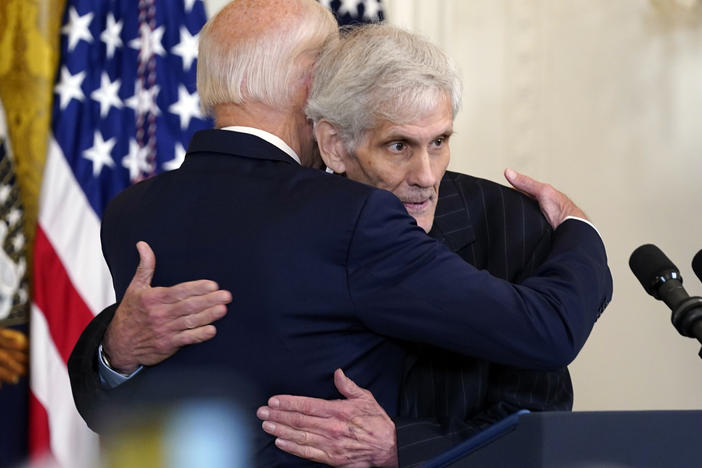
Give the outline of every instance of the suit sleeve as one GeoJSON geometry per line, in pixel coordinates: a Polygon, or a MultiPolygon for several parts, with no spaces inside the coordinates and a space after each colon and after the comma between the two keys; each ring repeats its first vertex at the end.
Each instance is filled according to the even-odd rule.
{"type": "Polygon", "coordinates": [[[434,345],[463,354],[526,368],[551,369],[565,366],[575,357],[585,342],[597,318],[611,298],[612,282],[600,236],[589,226],[574,220],[562,223],[555,232],[552,248],[544,262],[531,276],[520,284],[512,284],[475,269],[438,242],[427,237],[408,215],[399,201],[389,192],[373,191],[360,214],[350,247],[347,266],[350,293],[360,320],[373,331],[390,337],[434,345]]]}
{"type": "MultiPolygon", "coordinates": [[[[100,433],[110,429],[123,413],[125,402],[136,402],[143,396],[145,379],[142,372],[136,373],[128,380],[116,387],[108,390],[101,384],[98,366],[98,348],[117,308],[117,304],[113,304],[105,309],[90,322],[79,338],[69,358],[67,366],[74,400],[79,413],[93,431],[100,433]]],[[[146,376],[148,385],[153,385],[146,376]]]]}
{"type": "Polygon", "coordinates": [[[80,414],[91,429],[98,432],[100,421],[99,410],[109,398],[110,392],[102,388],[99,378],[97,358],[98,348],[106,330],[114,315],[117,305],[115,304],[105,309],[92,320],[82,333],[72,351],[67,364],[74,401],[80,414]]]}

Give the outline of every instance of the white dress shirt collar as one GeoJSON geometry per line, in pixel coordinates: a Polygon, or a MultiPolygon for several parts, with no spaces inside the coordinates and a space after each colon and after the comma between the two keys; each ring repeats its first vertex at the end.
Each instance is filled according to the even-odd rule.
{"type": "Polygon", "coordinates": [[[220,129],[225,130],[249,134],[256,136],[266,141],[280,149],[292,158],[299,164],[301,164],[300,159],[293,149],[280,138],[264,130],[251,127],[241,126],[227,126],[220,129]]]}

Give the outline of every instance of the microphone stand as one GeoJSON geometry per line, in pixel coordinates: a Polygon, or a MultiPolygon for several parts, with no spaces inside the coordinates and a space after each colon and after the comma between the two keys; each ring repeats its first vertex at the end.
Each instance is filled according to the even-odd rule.
{"type": "MultiPolygon", "coordinates": [[[[687,337],[696,338],[702,344],[702,297],[690,297],[678,305],[672,312],[671,321],[680,334],[687,337]]],[[[698,354],[702,359],[702,347],[698,354]]]]}

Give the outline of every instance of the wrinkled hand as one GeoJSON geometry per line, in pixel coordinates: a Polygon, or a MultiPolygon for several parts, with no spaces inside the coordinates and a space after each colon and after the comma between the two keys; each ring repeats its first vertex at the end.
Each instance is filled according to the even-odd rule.
{"type": "Polygon", "coordinates": [[[16,384],[22,376],[26,375],[28,359],[28,341],[26,335],[22,332],[16,330],[0,328],[0,388],[5,383],[16,384]]]}
{"type": "Polygon", "coordinates": [[[560,192],[550,185],[539,182],[525,175],[518,173],[511,169],[505,169],[505,178],[518,190],[535,199],[539,202],[540,208],[549,223],[554,229],[564,221],[566,217],[571,216],[587,219],[585,213],[579,208],[564,194],[560,192]]]}
{"type": "Polygon", "coordinates": [[[183,283],[170,287],[150,287],[155,268],[155,256],[149,245],[142,241],[137,244],[140,261],[134,276],[103,337],[103,351],[107,354],[112,368],[126,374],[133,372],[140,365],[154,365],[170,357],[180,348],[184,346],[209,340],[216,335],[216,327],[210,324],[226,315],[226,305],[233,299],[228,291],[218,289],[217,283],[207,280],[200,280],[183,283]]]}
{"type": "Polygon", "coordinates": [[[328,401],[321,399],[287,395],[277,395],[270,398],[267,406],[260,407],[257,412],[257,416],[264,421],[262,425],[265,432],[277,437],[275,442],[277,447],[291,454],[317,462],[340,467],[366,468],[371,466],[386,467],[398,467],[395,427],[393,422],[368,390],[360,388],[338,368],[334,375],[334,382],[337,390],[348,399],[328,401]]]}

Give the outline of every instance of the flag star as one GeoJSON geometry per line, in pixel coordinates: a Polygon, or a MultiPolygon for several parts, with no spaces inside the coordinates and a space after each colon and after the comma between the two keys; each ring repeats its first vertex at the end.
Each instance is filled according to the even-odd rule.
{"type": "Polygon", "coordinates": [[[148,161],[148,149],[140,147],[134,139],[131,139],[129,143],[129,153],[122,158],[122,166],[129,170],[130,181],[133,182],[137,181],[140,177],[142,173],[151,173],[152,168],[148,161]]]}
{"type": "Polygon", "coordinates": [[[190,12],[192,9],[196,1],[197,0],[185,0],[185,10],[186,12],[190,12]]]}
{"type": "Polygon", "coordinates": [[[370,21],[375,21],[379,19],[379,14],[382,8],[379,0],[363,0],[364,8],[364,17],[370,21]]]}
{"type": "Polygon", "coordinates": [[[11,187],[8,185],[1,185],[0,188],[0,203],[5,204],[8,199],[11,193],[11,187]]]}
{"type": "Polygon", "coordinates": [[[341,0],[341,4],[339,7],[338,12],[339,16],[343,15],[343,14],[347,13],[353,16],[357,16],[358,4],[358,0],[341,0]]]}
{"type": "Polygon", "coordinates": [[[122,21],[117,22],[111,11],[107,17],[107,22],[105,30],[101,33],[100,39],[104,42],[106,46],[107,58],[110,59],[114,56],[115,49],[123,45],[120,35],[122,30],[123,25],[122,21]]]}
{"type": "Polygon", "coordinates": [[[181,26],[180,31],[180,42],[171,49],[171,53],[178,55],[182,58],[184,70],[189,70],[193,62],[197,57],[198,49],[198,35],[192,36],[186,27],[181,26]]]}
{"type": "Polygon", "coordinates": [[[25,243],[25,239],[24,235],[20,232],[12,238],[11,242],[16,253],[17,252],[18,252],[24,247],[25,243]]]}
{"type": "Polygon", "coordinates": [[[125,101],[127,106],[133,109],[136,115],[143,115],[149,113],[156,115],[159,115],[159,109],[156,103],[156,99],[160,90],[159,86],[155,85],[148,89],[143,88],[142,81],[137,81],[134,95],[125,101]]]}
{"type": "Polygon", "coordinates": [[[120,80],[116,80],[111,82],[107,73],[103,72],[101,79],[101,86],[91,93],[91,98],[100,103],[100,114],[101,118],[105,118],[109,111],[110,107],[122,108],[122,102],[118,95],[120,84],[120,80]]]}
{"type": "Polygon", "coordinates": [[[199,100],[197,93],[190,94],[185,87],[181,84],[178,89],[178,100],[168,108],[170,112],[179,116],[182,130],[186,130],[190,123],[192,117],[203,118],[203,116],[200,109],[199,100]]]}
{"type": "Polygon", "coordinates": [[[139,61],[146,62],[151,59],[154,54],[162,56],[166,56],[166,52],[161,43],[165,29],[164,25],[152,30],[148,24],[144,23],[139,27],[139,37],[136,38],[129,42],[129,46],[139,51],[139,61]]]}
{"type": "Polygon", "coordinates": [[[68,35],[68,46],[69,52],[73,51],[78,42],[82,39],[88,42],[92,42],[93,38],[88,28],[93,18],[93,13],[88,13],[82,16],[79,15],[75,7],[71,7],[69,11],[69,20],[62,29],[62,32],[68,35]]]}
{"type": "Polygon", "coordinates": [[[164,163],[163,167],[165,171],[169,171],[177,169],[181,166],[184,161],[186,152],[182,145],[179,142],[175,144],[174,150],[175,154],[174,159],[164,163]]]}
{"type": "Polygon", "coordinates": [[[7,215],[6,220],[10,228],[17,224],[20,220],[22,215],[20,210],[15,207],[13,207],[9,212],[7,215]]]}
{"type": "Polygon", "coordinates": [[[56,86],[55,91],[59,94],[60,102],[60,109],[64,110],[73,97],[79,101],[83,100],[84,95],[81,88],[82,83],[85,77],[85,71],[82,71],[72,76],[66,66],[64,66],[61,71],[61,82],[56,86]]]}
{"type": "Polygon", "coordinates": [[[104,166],[114,167],[114,162],[110,154],[116,142],[116,138],[112,138],[107,141],[103,140],[99,130],[96,130],[92,147],[84,151],[83,157],[93,162],[93,176],[98,177],[104,166]]]}

